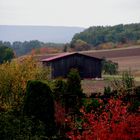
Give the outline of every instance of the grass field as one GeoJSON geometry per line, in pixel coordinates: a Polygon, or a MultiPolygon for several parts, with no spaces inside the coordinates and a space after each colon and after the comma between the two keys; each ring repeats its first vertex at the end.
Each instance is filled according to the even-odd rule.
{"type": "Polygon", "coordinates": [[[104,87],[111,86],[111,82],[115,79],[119,79],[122,77],[119,75],[111,75],[113,76],[109,75],[103,75],[103,79],[99,80],[91,79],[86,79],[82,80],[82,86],[84,93],[87,93],[85,94],[90,95],[92,93],[99,93],[97,92],[103,93],[104,89],[104,87]]]}
{"type": "MultiPolygon", "coordinates": [[[[82,80],[82,87],[85,94],[86,92],[86,95],[90,96],[91,93],[99,93],[97,92],[103,93],[104,89],[104,87],[111,86],[112,86],[112,82],[117,79],[118,80],[120,80],[122,76],[120,75],[103,75],[103,79],[101,80],[90,79],[86,79],[82,80]]],[[[140,77],[137,76],[136,78],[134,75],[135,85],[138,86],[140,85],[140,77]]]]}

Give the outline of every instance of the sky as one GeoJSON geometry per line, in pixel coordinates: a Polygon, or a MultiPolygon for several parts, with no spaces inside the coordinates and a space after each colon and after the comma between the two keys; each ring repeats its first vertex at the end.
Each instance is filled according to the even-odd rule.
{"type": "Polygon", "coordinates": [[[0,0],[0,25],[39,25],[60,26],[74,26],[85,27],[101,25],[114,25],[118,24],[139,23],[140,21],[140,0],[0,0]]]}

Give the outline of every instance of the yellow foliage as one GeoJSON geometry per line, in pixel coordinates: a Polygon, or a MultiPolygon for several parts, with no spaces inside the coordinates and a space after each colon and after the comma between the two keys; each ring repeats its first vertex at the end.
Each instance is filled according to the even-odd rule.
{"type": "Polygon", "coordinates": [[[27,56],[29,57],[19,58],[21,59],[16,59],[9,63],[8,62],[1,65],[0,66],[0,110],[4,108],[5,109],[20,105],[23,99],[25,93],[26,85],[28,80],[47,80],[49,75],[49,70],[42,67],[38,62],[34,60],[32,56],[27,56]]]}

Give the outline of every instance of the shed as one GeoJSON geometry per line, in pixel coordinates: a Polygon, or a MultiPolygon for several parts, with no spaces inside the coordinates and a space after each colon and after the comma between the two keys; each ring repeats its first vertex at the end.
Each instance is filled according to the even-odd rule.
{"type": "Polygon", "coordinates": [[[48,66],[51,67],[51,77],[53,78],[62,77],[66,77],[70,70],[70,69],[75,68],[78,70],[81,77],[82,78],[101,78],[101,73],[102,65],[101,61],[103,60],[95,57],[94,57],[79,53],[75,52],[73,53],[65,53],[55,56],[41,60],[44,66],[48,66]]]}

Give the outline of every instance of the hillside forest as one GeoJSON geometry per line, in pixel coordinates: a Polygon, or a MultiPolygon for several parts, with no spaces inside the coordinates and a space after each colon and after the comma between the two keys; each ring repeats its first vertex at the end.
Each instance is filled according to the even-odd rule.
{"type": "Polygon", "coordinates": [[[127,45],[132,44],[139,44],[140,42],[140,23],[136,23],[138,24],[129,24],[125,25],[121,24],[113,26],[96,26],[90,27],[82,32],[75,34],[71,41],[72,47],[76,47],[75,45],[79,42],[84,45],[85,44],[87,44],[93,47],[100,48],[105,48],[103,49],[109,48],[113,48],[121,46],[123,46],[123,44],[127,45]]]}

